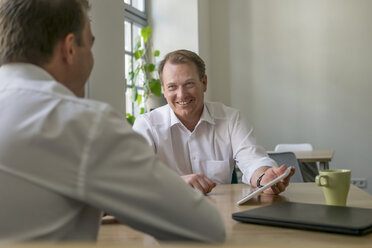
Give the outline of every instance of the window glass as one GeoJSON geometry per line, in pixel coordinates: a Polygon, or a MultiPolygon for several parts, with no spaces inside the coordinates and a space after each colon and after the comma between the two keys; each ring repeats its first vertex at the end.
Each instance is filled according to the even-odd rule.
{"type": "Polygon", "coordinates": [[[131,51],[132,43],[131,35],[132,31],[130,22],[125,21],[125,50],[127,51],[131,51]]]}
{"type": "MultiPolygon", "coordinates": [[[[138,76],[138,81],[137,79],[138,83],[137,81],[137,86],[142,88],[143,86],[143,82],[145,78],[144,73],[141,71],[143,70],[141,70],[138,76]]],[[[138,62],[135,62],[135,64],[136,66],[138,62]]]]}
{"type": "Polygon", "coordinates": [[[135,46],[137,42],[137,37],[139,37],[141,35],[141,31],[142,27],[135,24],[133,26],[133,45],[135,46]]]}
{"type": "Polygon", "coordinates": [[[132,6],[137,9],[143,12],[145,11],[145,4],[144,2],[146,1],[142,0],[132,0],[132,6]]]}
{"type": "Polygon", "coordinates": [[[126,101],[126,113],[128,113],[132,114],[133,112],[133,108],[131,100],[131,94],[130,89],[127,88],[125,95],[126,101]]]}
{"type": "Polygon", "coordinates": [[[127,78],[127,80],[127,84],[130,85],[131,85],[131,82],[128,81],[129,79],[127,77],[128,77],[129,71],[131,71],[132,61],[131,62],[132,56],[127,54],[125,56],[125,77],[127,78]]]}

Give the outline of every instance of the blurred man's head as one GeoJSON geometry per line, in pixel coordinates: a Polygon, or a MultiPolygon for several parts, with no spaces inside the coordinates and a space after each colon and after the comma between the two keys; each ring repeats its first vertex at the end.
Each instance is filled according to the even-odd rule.
{"type": "Polygon", "coordinates": [[[25,62],[40,65],[48,63],[53,53],[55,45],[69,33],[74,33],[76,37],[76,41],[80,46],[83,41],[83,31],[85,23],[85,14],[88,9],[88,2],[85,0],[0,0],[0,64],[15,62],[25,62]]]}
{"type": "Polygon", "coordinates": [[[82,86],[89,76],[93,65],[93,57],[91,53],[91,48],[94,39],[91,33],[89,19],[87,15],[89,4],[87,0],[0,0],[0,65],[10,63],[21,62],[34,64],[42,67],[48,71],[59,81],[64,84],[79,96],[82,86]],[[67,71],[70,76],[62,76],[62,70],[65,75],[67,71]],[[61,66],[67,66],[63,69],[61,66]]]}

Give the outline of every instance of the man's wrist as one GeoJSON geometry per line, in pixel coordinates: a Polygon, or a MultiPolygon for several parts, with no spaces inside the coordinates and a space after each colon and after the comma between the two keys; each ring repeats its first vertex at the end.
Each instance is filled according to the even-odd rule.
{"type": "Polygon", "coordinates": [[[270,166],[262,166],[258,168],[253,172],[253,173],[250,179],[250,185],[255,186],[253,187],[257,186],[257,180],[258,180],[260,176],[266,172],[266,170],[270,168],[270,166]]]}
{"type": "Polygon", "coordinates": [[[263,187],[263,185],[261,185],[261,181],[264,175],[265,175],[265,171],[261,176],[259,176],[258,180],[257,178],[256,186],[259,188],[263,187]]]}

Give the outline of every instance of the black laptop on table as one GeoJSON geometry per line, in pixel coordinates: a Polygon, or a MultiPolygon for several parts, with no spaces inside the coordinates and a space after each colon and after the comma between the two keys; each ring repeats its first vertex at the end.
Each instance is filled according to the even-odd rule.
{"type": "Polygon", "coordinates": [[[326,205],[312,204],[288,202],[284,202],[231,214],[233,219],[242,222],[276,226],[294,228],[299,229],[319,231],[336,233],[354,235],[363,235],[372,232],[372,209],[351,207],[331,206],[326,205]]]}

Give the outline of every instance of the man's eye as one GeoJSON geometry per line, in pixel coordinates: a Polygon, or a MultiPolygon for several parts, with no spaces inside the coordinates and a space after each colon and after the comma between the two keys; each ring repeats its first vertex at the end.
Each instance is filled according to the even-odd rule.
{"type": "Polygon", "coordinates": [[[169,89],[171,90],[176,89],[176,86],[174,85],[169,85],[168,88],[169,89]]]}
{"type": "Polygon", "coordinates": [[[192,82],[188,82],[188,84],[187,82],[185,86],[188,88],[190,88],[194,86],[194,83],[192,82]]]}

